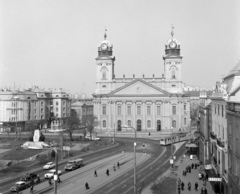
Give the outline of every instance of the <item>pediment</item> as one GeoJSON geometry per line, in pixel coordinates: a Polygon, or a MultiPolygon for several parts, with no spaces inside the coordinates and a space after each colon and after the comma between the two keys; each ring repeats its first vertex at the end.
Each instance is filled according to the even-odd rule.
{"type": "Polygon", "coordinates": [[[117,89],[110,93],[110,95],[116,96],[119,95],[123,96],[124,95],[128,96],[131,95],[136,96],[136,95],[140,96],[151,95],[168,96],[169,94],[168,92],[149,83],[145,82],[146,81],[139,79],[137,79],[117,89]]]}

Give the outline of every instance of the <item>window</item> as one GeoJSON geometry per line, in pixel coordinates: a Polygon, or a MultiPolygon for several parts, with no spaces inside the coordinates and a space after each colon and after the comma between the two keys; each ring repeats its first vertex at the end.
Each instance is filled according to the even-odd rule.
{"type": "Polygon", "coordinates": [[[157,106],[157,115],[160,115],[161,113],[161,106],[157,106]]]}
{"type": "Polygon", "coordinates": [[[63,105],[65,105],[65,101],[63,101],[63,105]]]}
{"type": "Polygon", "coordinates": [[[176,106],[172,106],[172,114],[175,115],[176,115],[176,106]]]}
{"type": "Polygon", "coordinates": [[[151,115],[151,106],[147,106],[147,115],[151,115]]]}
{"type": "Polygon", "coordinates": [[[147,128],[151,128],[151,121],[149,119],[147,122],[147,128]]]}
{"type": "Polygon", "coordinates": [[[56,112],[58,112],[58,107],[56,107],[56,112]]]}
{"type": "Polygon", "coordinates": [[[216,108],[217,110],[217,105],[215,105],[215,116],[217,113],[216,108]]]}
{"type": "Polygon", "coordinates": [[[117,108],[118,112],[118,115],[121,115],[121,106],[118,106],[118,110],[117,108]]]}
{"type": "Polygon", "coordinates": [[[43,108],[41,108],[41,113],[43,113],[43,108]]]}
{"type": "Polygon", "coordinates": [[[172,79],[175,79],[176,78],[175,73],[175,69],[172,69],[172,79]]]}
{"type": "Polygon", "coordinates": [[[218,103],[218,115],[220,115],[220,105],[218,103]]]}
{"type": "Polygon", "coordinates": [[[184,118],[184,123],[186,126],[186,118],[184,118]]]}
{"type": "Polygon", "coordinates": [[[184,103],[184,111],[186,111],[186,105],[184,103]]]}
{"type": "Polygon", "coordinates": [[[56,106],[58,106],[58,102],[56,102],[56,106]]]}
{"type": "Polygon", "coordinates": [[[103,128],[106,128],[106,122],[107,121],[103,120],[103,128]]]}
{"type": "Polygon", "coordinates": [[[131,120],[128,120],[128,126],[131,126],[131,120]]]}
{"type": "Polygon", "coordinates": [[[102,79],[105,80],[107,79],[106,75],[106,71],[103,71],[102,74],[102,79]]]}
{"type": "Polygon", "coordinates": [[[224,117],[224,105],[222,105],[222,117],[224,117]]]}
{"type": "Polygon", "coordinates": [[[101,86],[104,88],[106,88],[106,85],[101,86]]]}
{"type": "Polygon", "coordinates": [[[41,115],[41,121],[43,119],[43,115],[41,115]]]}
{"type": "Polygon", "coordinates": [[[176,121],[174,119],[172,122],[172,127],[175,128],[176,128],[176,121]]]}
{"type": "Polygon", "coordinates": [[[131,115],[131,106],[127,106],[127,114],[130,115],[131,115]]]}
{"type": "Polygon", "coordinates": [[[141,115],[141,106],[137,106],[137,115],[141,115]]]}
{"type": "Polygon", "coordinates": [[[102,114],[105,115],[106,115],[106,106],[103,106],[102,109],[102,114]]]}
{"type": "Polygon", "coordinates": [[[37,106],[37,102],[35,102],[35,106],[37,106]]]}
{"type": "Polygon", "coordinates": [[[37,111],[35,108],[35,113],[36,115],[37,111]]]}
{"type": "Polygon", "coordinates": [[[172,85],[172,87],[176,87],[176,85],[172,85]]]}
{"type": "Polygon", "coordinates": [[[41,106],[43,106],[43,101],[41,101],[41,106]]]}

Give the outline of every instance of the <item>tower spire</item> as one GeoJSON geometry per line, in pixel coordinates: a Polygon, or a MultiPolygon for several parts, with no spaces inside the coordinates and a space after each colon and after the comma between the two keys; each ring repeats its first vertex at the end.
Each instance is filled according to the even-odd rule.
{"type": "Polygon", "coordinates": [[[171,31],[172,39],[173,39],[174,32],[173,31],[174,28],[172,24],[172,33],[171,31]]]}
{"type": "Polygon", "coordinates": [[[106,32],[107,32],[106,26],[105,28],[104,38],[106,41],[107,36],[106,32]]]}

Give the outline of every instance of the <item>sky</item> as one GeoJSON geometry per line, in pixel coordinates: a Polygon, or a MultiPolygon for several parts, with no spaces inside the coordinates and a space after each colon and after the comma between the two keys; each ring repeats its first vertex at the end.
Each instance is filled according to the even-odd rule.
{"type": "Polygon", "coordinates": [[[124,73],[126,77],[142,77],[143,73],[147,77],[161,77],[163,73],[164,63],[163,59],[165,44],[171,36],[172,24],[174,28],[174,36],[181,44],[181,52],[183,56],[182,67],[182,81],[188,85],[201,86],[210,88],[233,68],[240,59],[240,0],[234,0],[229,1],[223,0],[133,0],[39,0],[0,0],[0,87],[9,86],[15,82],[22,87],[35,85],[45,88],[63,88],[70,93],[84,93],[90,98],[95,91],[97,49],[104,37],[104,30],[107,29],[107,38],[113,45],[113,54],[116,58],[115,65],[115,72],[116,78],[122,78],[124,73]]]}

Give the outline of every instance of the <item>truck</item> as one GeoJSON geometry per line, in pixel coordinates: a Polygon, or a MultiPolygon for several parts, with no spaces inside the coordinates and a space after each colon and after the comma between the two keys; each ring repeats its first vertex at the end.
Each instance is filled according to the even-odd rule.
{"type": "Polygon", "coordinates": [[[83,159],[81,158],[76,158],[69,160],[65,167],[66,172],[67,171],[70,170],[74,170],[83,166],[83,159]]]}

